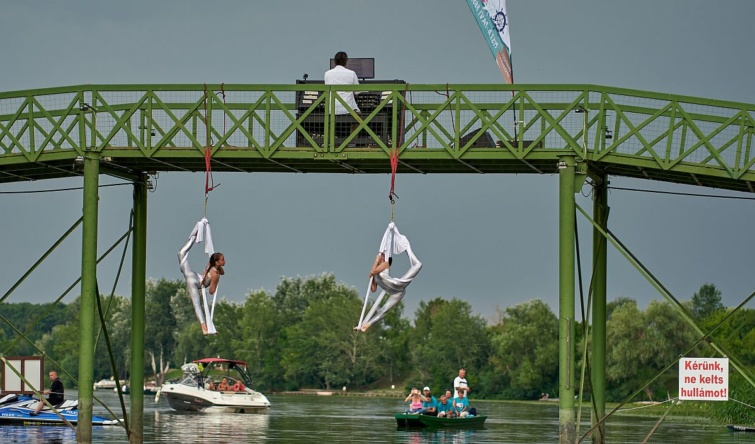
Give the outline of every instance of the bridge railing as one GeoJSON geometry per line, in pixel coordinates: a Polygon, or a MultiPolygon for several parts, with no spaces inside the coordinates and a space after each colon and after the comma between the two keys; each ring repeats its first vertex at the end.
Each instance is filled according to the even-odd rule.
{"type": "Polygon", "coordinates": [[[208,145],[214,154],[228,152],[241,157],[288,157],[320,155],[384,156],[393,148],[429,158],[456,159],[538,159],[569,152],[584,160],[663,170],[696,168],[699,174],[712,174],[734,179],[749,175],[755,161],[752,151],[755,105],[589,85],[411,85],[393,83],[380,85],[330,86],[319,84],[273,85],[91,85],[0,93],[0,165],[74,157],[89,149],[115,156],[158,157],[166,155],[201,156],[208,145]],[[332,111],[340,98],[336,91],[360,91],[372,100],[360,115],[335,116],[332,111]]]}

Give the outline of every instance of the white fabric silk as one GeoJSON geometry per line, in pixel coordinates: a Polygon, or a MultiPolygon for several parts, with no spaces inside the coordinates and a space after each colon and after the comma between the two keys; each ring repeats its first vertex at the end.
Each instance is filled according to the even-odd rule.
{"type": "Polygon", "coordinates": [[[212,304],[208,307],[207,294],[210,292],[205,290],[205,286],[201,275],[191,270],[188,261],[188,254],[194,243],[205,242],[205,252],[211,256],[214,252],[210,227],[208,219],[204,218],[195,224],[188,241],[181,249],[178,254],[180,268],[186,280],[187,288],[195,313],[200,324],[205,323],[208,330],[208,334],[216,334],[217,332],[213,323],[214,312],[217,290],[212,296],[212,304]]]}
{"type": "Polygon", "coordinates": [[[391,253],[400,254],[406,251],[410,260],[410,268],[401,278],[395,278],[390,275],[389,269],[384,270],[374,277],[376,283],[382,290],[365,318],[364,314],[369,301],[370,287],[368,286],[362,311],[357,328],[361,328],[363,324],[373,324],[379,321],[386,315],[388,311],[400,302],[406,294],[406,289],[422,268],[422,264],[414,254],[407,238],[400,233],[392,221],[386,230],[381,243],[380,252],[385,254],[387,262],[391,253]],[[380,304],[387,293],[388,299],[381,308],[380,304]]]}

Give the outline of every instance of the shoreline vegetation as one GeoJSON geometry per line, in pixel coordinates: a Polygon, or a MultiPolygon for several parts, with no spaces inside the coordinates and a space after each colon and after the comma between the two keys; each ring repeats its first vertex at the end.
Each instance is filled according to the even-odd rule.
{"type": "MultiPolygon", "coordinates": [[[[463,298],[422,300],[413,316],[405,317],[400,303],[380,322],[364,333],[352,330],[364,303],[355,289],[337,281],[332,273],[304,278],[283,278],[274,292],[250,291],[241,303],[220,299],[214,312],[219,335],[203,336],[183,280],[148,280],[145,297],[144,372],[158,383],[181,376],[180,364],[211,355],[246,361],[255,388],[261,392],[306,395],[310,388],[316,396],[402,397],[409,387],[432,386],[436,394],[447,388],[461,366],[465,367],[475,400],[536,400],[547,394],[556,399],[559,385],[559,320],[548,305],[538,299],[497,310],[493,319],[478,316],[463,298]]],[[[678,363],[680,350],[688,350],[687,357],[714,357],[719,355],[678,313],[680,308],[665,302],[651,301],[643,311],[633,299],[619,297],[606,304],[605,401],[618,402],[633,394],[632,402],[673,399],[678,391],[678,363]]],[[[79,373],[80,302],[78,298],[67,304],[4,303],[2,312],[7,324],[0,323],[0,348],[9,356],[33,356],[44,350],[46,369],[55,369],[64,375],[63,382],[71,388],[79,373]],[[23,342],[16,332],[25,330],[23,342]]],[[[720,292],[711,284],[706,284],[682,305],[703,331],[712,331],[710,341],[735,354],[744,369],[755,368],[755,353],[750,345],[755,342],[755,309],[724,307],[720,292]]],[[[132,309],[130,298],[116,296],[105,298],[109,308],[106,320],[109,342],[98,341],[94,356],[94,381],[113,375],[122,380],[128,376],[132,309]],[[114,351],[115,371],[109,361],[108,345],[114,351]]],[[[698,405],[687,402],[673,406],[669,414],[707,417],[734,423],[755,422],[755,409],[744,402],[755,398],[755,377],[745,370],[744,376],[731,371],[729,383],[730,401],[698,405]]],[[[590,340],[590,325],[575,324],[575,365],[586,361],[584,342],[590,340]]],[[[659,415],[671,404],[629,410],[633,404],[622,407],[620,414],[659,415]]],[[[586,413],[591,408],[588,394],[583,403],[586,413]]]]}

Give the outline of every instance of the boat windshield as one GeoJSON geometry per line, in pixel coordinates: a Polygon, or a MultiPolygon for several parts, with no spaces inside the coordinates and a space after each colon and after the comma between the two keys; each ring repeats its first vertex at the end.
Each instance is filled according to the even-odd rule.
{"type": "Polygon", "coordinates": [[[230,385],[232,385],[237,381],[241,381],[245,387],[252,389],[252,382],[250,377],[245,368],[232,362],[224,362],[222,363],[216,363],[212,365],[207,365],[204,370],[203,374],[205,381],[213,380],[215,383],[219,382],[225,377],[230,385]]]}
{"type": "Polygon", "coordinates": [[[181,384],[195,387],[199,385],[199,376],[197,375],[185,374],[179,382],[179,384],[181,384]]]}

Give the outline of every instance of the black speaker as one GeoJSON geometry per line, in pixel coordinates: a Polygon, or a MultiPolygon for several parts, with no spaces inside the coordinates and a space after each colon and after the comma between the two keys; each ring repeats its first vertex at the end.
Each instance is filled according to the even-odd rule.
{"type": "MultiPolygon", "coordinates": [[[[471,147],[474,148],[495,148],[496,146],[495,142],[489,131],[487,131],[479,137],[474,142],[471,147]]],[[[479,130],[474,131],[470,132],[460,138],[460,146],[462,147],[466,146],[469,141],[478,134],[479,130]]]]}

